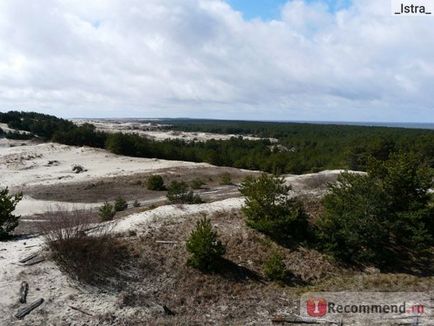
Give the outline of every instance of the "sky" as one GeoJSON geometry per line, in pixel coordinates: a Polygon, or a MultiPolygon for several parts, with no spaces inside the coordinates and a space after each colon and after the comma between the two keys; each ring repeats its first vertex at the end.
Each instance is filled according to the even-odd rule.
{"type": "Polygon", "coordinates": [[[107,117],[189,117],[226,119],[314,121],[434,122],[434,16],[420,17],[391,16],[389,0],[289,0],[91,0],[1,0],[0,5],[0,111],[17,110],[37,111],[64,117],[102,118],[107,117]]]}

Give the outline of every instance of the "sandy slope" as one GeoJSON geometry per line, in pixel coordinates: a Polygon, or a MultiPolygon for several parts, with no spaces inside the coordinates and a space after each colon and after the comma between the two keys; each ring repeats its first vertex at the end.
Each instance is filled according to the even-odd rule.
{"type": "Polygon", "coordinates": [[[67,182],[78,182],[93,179],[154,171],[161,169],[175,167],[194,168],[200,166],[210,166],[204,163],[196,163],[176,161],[169,161],[156,159],[134,158],[114,155],[104,150],[85,147],[76,147],[51,143],[46,143],[37,145],[30,145],[15,147],[0,147],[0,186],[18,187],[42,184],[55,184],[67,182]],[[72,171],[72,167],[76,164],[83,166],[87,171],[82,173],[76,174],[72,171]]]}
{"type": "MultiPolygon", "coordinates": [[[[120,309],[116,304],[116,296],[107,293],[103,293],[91,288],[81,288],[71,281],[66,275],[62,274],[54,263],[46,261],[33,266],[21,266],[18,261],[32,253],[41,251],[43,247],[43,240],[40,236],[24,240],[5,242],[0,242],[0,325],[68,325],[77,323],[73,325],[83,325],[91,318],[79,312],[72,310],[70,306],[78,307],[93,314],[102,314],[108,311],[125,316],[130,314],[145,313],[143,308],[136,308],[120,309]],[[19,287],[22,281],[27,281],[30,286],[28,302],[44,297],[45,303],[22,321],[17,321],[13,316],[17,309],[22,306],[17,303],[19,287]]],[[[112,232],[125,232],[129,230],[143,230],[151,221],[172,218],[180,219],[193,214],[203,213],[212,213],[218,211],[227,211],[241,206],[243,201],[240,197],[206,204],[177,206],[173,205],[162,206],[150,211],[132,215],[118,222],[112,232]]]]}

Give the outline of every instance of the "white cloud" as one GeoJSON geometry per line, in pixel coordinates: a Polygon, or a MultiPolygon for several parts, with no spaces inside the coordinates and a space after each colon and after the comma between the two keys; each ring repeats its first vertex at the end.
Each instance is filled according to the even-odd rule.
{"type": "Polygon", "coordinates": [[[290,1],[282,8],[281,19],[272,21],[246,20],[222,0],[37,0],[2,0],[0,4],[0,109],[30,109],[67,116],[191,116],[224,118],[332,120],[396,120],[421,121],[434,120],[434,98],[429,96],[434,84],[434,21],[432,17],[391,17],[388,1],[357,0],[348,8],[333,13],[321,2],[290,1]]]}

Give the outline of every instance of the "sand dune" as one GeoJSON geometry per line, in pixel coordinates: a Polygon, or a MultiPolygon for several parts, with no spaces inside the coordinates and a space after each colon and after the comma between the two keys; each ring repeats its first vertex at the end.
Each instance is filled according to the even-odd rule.
{"type": "Polygon", "coordinates": [[[106,177],[110,177],[155,171],[161,169],[177,167],[192,168],[211,165],[204,163],[197,163],[141,158],[134,158],[114,155],[104,150],[85,147],[78,147],[49,143],[12,147],[0,147],[0,186],[21,187],[44,184],[54,184],[85,181],[106,177]],[[80,165],[87,171],[77,174],[72,171],[73,165],[80,165]]]}

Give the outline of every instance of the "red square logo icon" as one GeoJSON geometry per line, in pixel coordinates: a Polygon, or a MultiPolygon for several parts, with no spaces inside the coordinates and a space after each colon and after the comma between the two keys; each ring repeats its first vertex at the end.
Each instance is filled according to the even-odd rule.
{"type": "Polygon", "coordinates": [[[321,317],[327,314],[327,301],[323,298],[312,298],[307,300],[307,312],[309,316],[316,317],[321,317]]]}

